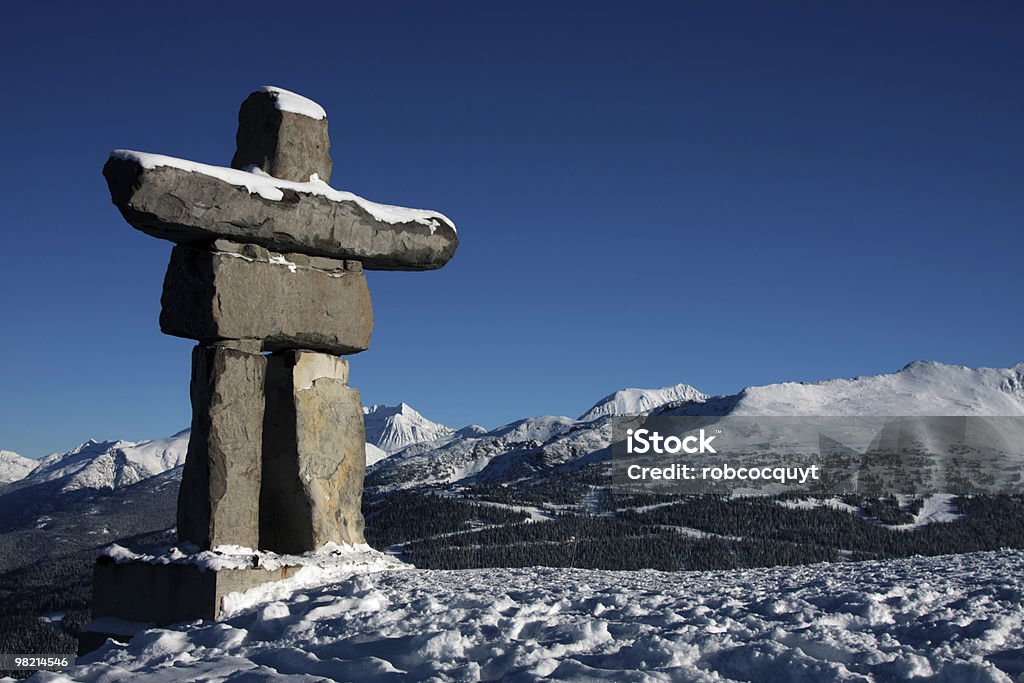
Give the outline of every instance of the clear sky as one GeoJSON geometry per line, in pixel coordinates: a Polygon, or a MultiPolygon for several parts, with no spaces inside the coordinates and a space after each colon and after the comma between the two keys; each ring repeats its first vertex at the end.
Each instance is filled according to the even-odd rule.
{"type": "Polygon", "coordinates": [[[0,35],[3,65],[2,140],[0,447],[33,456],[70,448],[88,438],[156,438],[188,426],[189,341],[163,336],[158,328],[160,288],[171,245],[130,229],[111,204],[100,170],[110,150],[123,147],[227,165],[232,155],[238,105],[260,84],[278,85],[316,99],[329,113],[335,186],[378,201],[441,210],[459,226],[461,245],[451,264],[436,273],[369,273],[377,322],[371,350],[352,358],[352,381],[367,403],[406,401],[437,421],[492,426],[540,413],[579,415],[601,396],[626,386],[655,387],[684,381],[708,393],[731,393],[747,385],[894,371],[915,358],[1003,368],[1023,360],[1024,224],[1024,5],[1013,2],[627,2],[179,3],[17,3],[5,9],[0,35]]]}

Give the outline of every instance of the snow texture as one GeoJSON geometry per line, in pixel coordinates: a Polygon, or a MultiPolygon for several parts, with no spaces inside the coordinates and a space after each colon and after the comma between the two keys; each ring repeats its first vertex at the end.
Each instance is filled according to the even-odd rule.
{"type": "Polygon", "coordinates": [[[274,86],[261,86],[258,91],[270,93],[274,96],[276,110],[285,111],[302,115],[318,120],[325,119],[327,115],[323,107],[312,100],[285,89],[274,86]]]}
{"type": "MultiPolygon", "coordinates": [[[[328,587],[252,604],[222,622],[197,622],[139,633],[126,647],[110,641],[95,653],[79,659],[74,681],[360,680],[365,681],[422,680],[449,681],[480,680],[743,681],[980,681],[1012,683],[1024,673],[1024,586],[1019,577],[1024,551],[1010,550],[956,556],[712,572],[621,572],[543,568],[388,572],[354,576],[328,587]]],[[[41,672],[35,680],[64,682],[66,675],[41,672]]]]}
{"type": "Polygon", "coordinates": [[[111,157],[135,162],[147,169],[167,167],[206,175],[239,187],[244,187],[251,193],[272,201],[278,201],[284,198],[286,190],[324,197],[330,201],[355,203],[379,221],[389,224],[415,223],[427,226],[433,234],[442,221],[455,231],[454,223],[442,214],[432,211],[381,204],[367,200],[350,192],[334,189],[318,178],[312,178],[307,182],[298,182],[279,179],[265,174],[206,164],[158,154],[119,149],[112,152],[111,157]]]}
{"type": "Polygon", "coordinates": [[[12,451],[0,450],[0,484],[23,480],[39,463],[38,461],[22,456],[12,451]]]}

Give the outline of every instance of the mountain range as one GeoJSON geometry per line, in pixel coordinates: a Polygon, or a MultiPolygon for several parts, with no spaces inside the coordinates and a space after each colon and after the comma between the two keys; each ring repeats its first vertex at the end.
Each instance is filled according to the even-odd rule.
{"type": "MultiPolygon", "coordinates": [[[[609,416],[657,413],[667,415],[769,415],[792,416],[825,415],[979,415],[1024,416],[1024,363],[1006,369],[974,368],[917,360],[894,373],[808,383],[790,382],[751,387],[731,395],[709,396],[684,383],[657,389],[626,388],[602,398],[576,419],[564,416],[542,416],[523,419],[492,430],[473,425],[458,430],[430,420],[404,402],[394,406],[379,404],[364,408],[368,461],[373,483],[387,482],[392,486],[405,487],[417,484],[460,481],[487,471],[486,478],[503,478],[512,470],[531,469],[531,458],[515,459],[510,453],[543,447],[545,465],[560,464],[601,451],[610,444],[609,416]]],[[[66,493],[81,490],[109,490],[132,484],[183,464],[190,430],[184,430],[167,438],[139,442],[90,440],[68,452],[51,454],[37,461],[0,450],[0,483],[22,487],[46,484],[46,489],[66,493]]]]}
{"type": "Polygon", "coordinates": [[[521,420],[491,431],[406,446],[369,470],[368,486],[401,487],[442,483],[452,484],[465,480],[512,481],[543,469],[569,465],[578,467],[610,457],[611,416],[641,414],[712,416],[840,416],[863,415],[898,416],[1024,416],[1024,362],[1008,369],[971,368],[918,360],[895,373],[810,383],[790,382],[747,388],[735,394],[710,397],[685,384],[651,390],[625,389],[605,397],[575,420],[565,416],[543,416],[521,420]]]}

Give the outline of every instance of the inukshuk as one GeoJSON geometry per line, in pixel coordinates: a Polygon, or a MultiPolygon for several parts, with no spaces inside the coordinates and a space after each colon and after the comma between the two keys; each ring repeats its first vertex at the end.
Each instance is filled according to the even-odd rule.
{"type": "Polygon", "coordinates": [[[286,553],[311,551],[329,542],[363,543],[363,521],[360,509],[364,470],[364,428],[359,392],[348,386],[348,364],[340,356],[368,349],[374,317],[363,269],[424,270],[440,268],[454,255],[458,242],[454,225],[440,213],[377,204],[328,186],[332,170],[326,114],[317,103],[279,88],[263,87],[242,102],[232,168],[212,166],[159,155],[120,150],[113,152],[103,169],[115,206],[135,229],[175,242],[164,283],[160,324],[164,333],[199,341],[192,354],[192,431],[179,495],[177,519],[179,540],[206,549],[228,544],[286,553]]]}

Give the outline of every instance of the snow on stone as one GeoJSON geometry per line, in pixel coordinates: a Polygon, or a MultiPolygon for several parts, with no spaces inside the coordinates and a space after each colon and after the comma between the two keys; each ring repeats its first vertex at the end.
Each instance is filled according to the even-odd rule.
{"type": "Polygon", "coordinates": [[[435,441],[455,433],[453,429],[442,424],[431,421],[404,402],[396,406],[378,404],[363,408],[366,440],[389,454],[394,453],[412,444],[435,441]]]}
{"type": "Polygon", "coordinates": [[[629,388],[618,391],[603,398],[579,418],[580,421],[590,421],[608,415],[637,415],[647,413],[654,409],[675,401],[704,402],[709,397],[686,383],[657,389],[647,389],[629,388]]]}
{"type": "Polygon", "coordinates": [[[298,267],[296,263],[288,260],[282,255],[278,254],[270,257],[268,261],[270,264],[286,266],[290,272],[295,273],[298,267]]]}
{"type": "MultiPolygon", "coordinates": [[[[920,679],[940,681],[1012,681],[1020,677],[1024,635],[1024,587],[1019,578],[1024,551],[1011,550],[954,556],[710,572],[606,571],[539,568],[384,572],[354,575],[331,586],[279,598],[266,594],[221,622],[196,622],[142,632],[126,646],[109,642],[96,652],[81,658],[72,676],[79,681],[299,680],[482,680],[741,681],[871,681],[920,679]]],[[[67,680],[58,674],[40,673],[37,681],[67,680]]]]}
{"type": "Polygon", "coordinates": [[[367,568],[407,568],[405,564],[372,548],[366,544],[328,543],[316,551],[298,555],[282,554],[235,545],[222,545],[203,551],[189,544],[175,545],[156,549],[151,552],[137,552],[115,543],[104,549],[102,555],[111,559],[117,563],[182,564],[194,565],[202,571],[261,568],[270,571],[286,566],[293,567],[306,567],[335,568],[339,566],[367,568]]]}
{"type": "Polygon", "coordinates": [[[36,460],[22,456],[12,451],[4,450],[0,450],[0,484],[18,481],[24,479],[39,464],[36,460]]]}
{"type": "Polygon", "coordinates": [[[205,164],[164,155],[121,149],[111,152],[111,157],[136,162],[146,169],[166,167],[207,175],[236,186],[244,187],[251,193],[272,201],[278,201],[284,198],[284,190],[291,190],[295,192],[322,196],[335,202],[354,202],[379,221],[390,224],[415,223],[427,226],[433,234],[441,221],[455,230],[454,223],[442,214],[434,211],[401,207],[376,203],[349,192],[335,189],[317,178],[306,182],[298,182],[279,179],[265,174],[258,174],[243,170],[205,164]]]}
{"type": "Polygon", "coordinates": [[[274,86],[262,86],[257,91],[270,93],[274,96],[276,109],[306,116],[318,120],[326,118],[326,112],[323,107],[312,100],[285,89],[274,86]]]}

